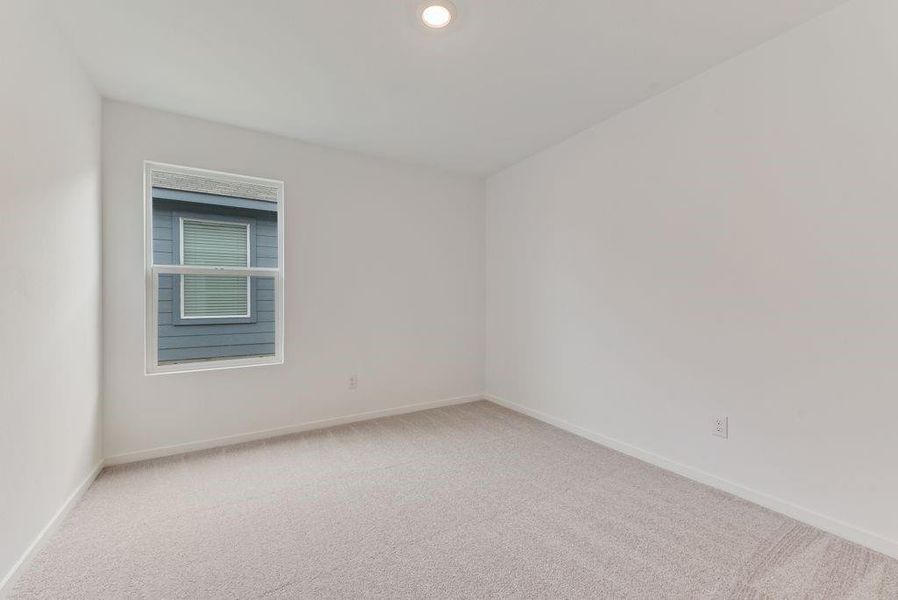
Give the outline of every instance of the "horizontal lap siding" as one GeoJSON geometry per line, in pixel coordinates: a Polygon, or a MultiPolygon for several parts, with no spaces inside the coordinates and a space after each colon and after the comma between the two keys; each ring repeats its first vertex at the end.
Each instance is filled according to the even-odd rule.
{"type": "Polygon", "coordinates": [[[162,359],[163,350],[160,348],[160,361],[194,360],[199,359],[222,358],[232,358],[274,354],[275,350],[274,342],[269,344],[250,344],[237,346],[217,347],[207,347],[174,349],[164,350],[165,353],[169,358],[162,359]]]}
{"type": "MultiPolygon", "coordinates": [[[[193,324],[173,325],[172,276],[159,276],[158,327],[159,362],[221,358],[233,358],[274,353],[275,327],[274,281],[270,279],[257,279],[256,293],[252,300],[256,308],[257,321],[253,323],[219,324],[193,324]]],[[[173,211],[201,212],[202,208],[182,203],[157,201],[154,208],[153,239],[154,260],[158,264],[174,264],[178,262],[178,254],[173,245],[173,211]]],[[[219,214],[243,214],[256,219],[256,242],[254,267],[277,267],[277,225],[275,215],[255,211],[251,213],[222,209],[219,214]]]]}

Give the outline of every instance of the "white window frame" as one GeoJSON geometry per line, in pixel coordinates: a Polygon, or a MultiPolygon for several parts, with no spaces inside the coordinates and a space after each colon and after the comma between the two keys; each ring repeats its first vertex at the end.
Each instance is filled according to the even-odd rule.
{"type": "MultiPolygon", "coordinates": [[[[185,221],[205,223],[216,223],[232,225],[242,225],[245,229],[245,235],[247,255],[246,267],[251,267],[251,236],[249,223],[223,221],[211,219],[188,217],[181,216],[179,219],[179,263],[184,266],[184,225],[185,221]]],[[[213,317],[205,316],[185,316],[185,292],[184,277],[182,274],[179,288],[180,298],[180,319],[185,320],[193,319],[196,320],[201,320],[213,318],[249,318],[252,314],[251,299],[251,277],[246,277],[247,287],[247,310],[246,314],[240,315],[217,315],[213,317]]]]}
{"type": "MultiPolygon", "coordinates": [[[[145,366],[147,375],[215,370],[254,366],[279,365],[284,363],[285,280],[284,234],[285,226],[284,185],[282,181],[149,161],[144,161],[144,198],[145,296],[145,366]],[[277,189],[277,238],[278,268],[253,267],[207,267],[184,265],[155,265],[153,255],[153,174],[157,171],[189,175],[197,175],[224,181],[259,183],[277,189]],[[275,354],[270,356],[211,360],[160,365],[158,359],[158,304],[160,275],[218,275],[256,277],[270,277],[274,280],[275,314],[275,354]]],[[[183,248],[180,256],[183,261],[183,248]]]]}

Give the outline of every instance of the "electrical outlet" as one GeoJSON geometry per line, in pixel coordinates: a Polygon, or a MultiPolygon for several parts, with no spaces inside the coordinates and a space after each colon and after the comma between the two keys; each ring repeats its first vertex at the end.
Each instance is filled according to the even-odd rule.
{"type": "Polygon", "coordinates": [[[354,374],[349,377],[348,384],[349,391],[350,390],[356,390],[358,387],[358,379],[357,375],[354,374]]]}
{"type": "Polygon", "coordinates": [[[724,416],[718,416],[713,418],[712,423],[712,433],[713,435],[724,439],[728,438],[728,417],[724,416]]]}

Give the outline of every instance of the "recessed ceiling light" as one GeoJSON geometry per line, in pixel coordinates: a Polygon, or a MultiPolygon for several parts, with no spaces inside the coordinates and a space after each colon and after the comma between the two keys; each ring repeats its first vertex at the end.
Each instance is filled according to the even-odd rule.
{"type": "Polygon", "coordinates": [[[454,15],[454,7],[451,2],[445,1],[424,2],[420,15],[423,22],[428,28],[438,29],[446,27],[451,21],[454,15]]]}

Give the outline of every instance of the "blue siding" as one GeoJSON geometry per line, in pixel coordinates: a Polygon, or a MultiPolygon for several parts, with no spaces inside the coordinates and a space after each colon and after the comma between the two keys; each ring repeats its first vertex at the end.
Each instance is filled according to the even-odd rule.
{"type": "MultiPolygon", "coordinates": [[[[173,318],[173,276],[159,276],[158,324],[159,362],[167,362],[269,355],[274,354],[275,322],[274,283],[272,279],[258,277],[255,281],[255,293],[252,299],[256,318],[255,322],[222,324],[186,323],[173,318]]],[[[203,206],[191,203],[155,199],[153,213],[153,253],[156,264],[175,264],[179,262],[178,250],[174,245],[173,227],[177,224],[172,215],[177,212],[207,214],[212,218],[218,214],[255,219],[255,246],[252,250],[253,266],[277,267],[277,230],[276,213],[228,207],[203,206]]]]}
{"type": "Polygon", "coordinates": [[[166,359],[162,359],[162,349],[160,349],[160,362],[171,362],[191,360],[200,360],[216,358],[233,358],[257,356],[274,354],[276,345],[272,344],[252,344],[235,346],[213,347],[206,347],[175,349],[165,350],[166,359]]]}

